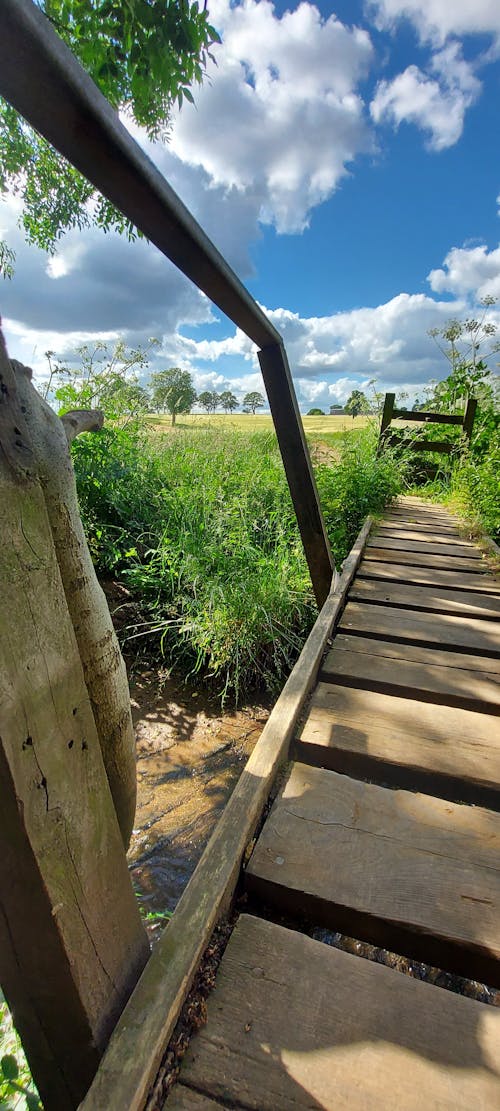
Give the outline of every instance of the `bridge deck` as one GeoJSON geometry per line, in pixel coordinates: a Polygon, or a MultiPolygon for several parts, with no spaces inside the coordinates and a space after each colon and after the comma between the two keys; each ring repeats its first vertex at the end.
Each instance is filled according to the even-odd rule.
{"type": "Polygon", "coordinates": [[[457,521],[443,509],[403,498],[372,532],[292,747],[293,759],[244,871],[252,913],[240,915],[223,958],[209,1003],[207,1025],[194,1036],[176,1084],[165,1104],[165,1111],[209,1111],[218,1107],[282,1111],[318,1108],[497,1108],[500,1104],[500,1010],[339,950],[306,935],[304,921],[339,931],[414,959],[500,987],[500,587],[474,545],[461,538],[457,521]]]}

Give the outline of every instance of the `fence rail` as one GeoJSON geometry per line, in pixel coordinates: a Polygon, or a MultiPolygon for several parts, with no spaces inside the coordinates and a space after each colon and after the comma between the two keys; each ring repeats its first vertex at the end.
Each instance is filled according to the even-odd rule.
{"type": "Polygon", "coordinates": [[[2,0],[0,24],[0,92],[18,111],[192,281],[258,346],[261,368],[318,606],[322,605],[329,593],[334,567],[288,363],[280,334],[167,182],[120,121],[119,116],[31,0],[2,0]]]}

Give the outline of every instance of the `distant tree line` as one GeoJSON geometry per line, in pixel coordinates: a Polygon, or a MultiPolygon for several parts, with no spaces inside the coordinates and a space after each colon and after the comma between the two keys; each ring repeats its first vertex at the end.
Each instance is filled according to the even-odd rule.
{"type": "Polygon", "coordinates": [[[147,383],[139,382],[139,374],[147,372],[150,349],[158,344],[158,340],[151,340],[148,349],[128,349],[120,341],[111,353],[106,343],[98,342],[93,347],[84,344],[78,350],[80,366],[68,366],[58,361],[53,352],[46,352],[50,373],[43,387],[44,397],[55,399],[61,412],[75,408],[101,408],[108,419],[130,419],[146,413],[169,413],[175,426],[177,416],[188,413],[197,404],[209,414],[221,409],[226,413],[231,413],[242,405],[244,413],[254,414],[266,404],[264,397],[257,391],[248,392],[240,403],[232,391],[226,389],[220,393],[206,390],[198,394],[189,371],[174,367],[152,372],[147,383]]]}

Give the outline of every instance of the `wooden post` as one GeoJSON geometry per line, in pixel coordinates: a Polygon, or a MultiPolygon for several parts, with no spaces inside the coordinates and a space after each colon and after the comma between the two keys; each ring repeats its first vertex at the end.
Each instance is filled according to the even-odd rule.
{"type": "Polygon", "coordinates": [[[281,342],[267,346],[258,352],[259,360],[285,470],[296,515],[318,607],[322,607],[329,593],[335,568],[322,514],[311,462],[285,350],[281,342]]]}
{"type": "Polygon", "coordinates": [[[23,1042],[37,1086],[47,1108],[69,1111],[77,1106],[85,1094],[115,1024],[148,958],[149,949],[135,900],[74,633],[64,593],[42,489],[39,482],[13,373],[2,343],[0,350],[0,575],[2,598],[0,629],[0,845],[0,980],[23,1042]]]}
{"type": "Polygon", "coordinates": [[[382,415],[378,447],[378,453],[379,453],[384,443],[386,431],[390,424],[393,418],[395,399],[395,393],[386,393],[382,415]]]}
{"type": "Polygon", "coordinates": [[[477,402],[476,398],[468,397],[467,404],[463,420],[463,429],[469,443],[470,444],[477,406],[477,402]]]}

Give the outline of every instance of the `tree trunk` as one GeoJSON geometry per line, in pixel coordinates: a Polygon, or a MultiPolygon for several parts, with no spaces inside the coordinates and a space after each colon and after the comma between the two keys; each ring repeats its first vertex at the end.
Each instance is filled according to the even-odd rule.
{"type": "Polygon", "coordinates": [[[37,472],[42,486],[64,590],[75,633],[102,751],[104,762],[124,844],[128,846],[135,816],[136,794],[135,744],[131,717],[129,690],[125,667],[113,628],[105,596],[97,580],[80,518],[75,481],[65,430],[61,421],[32,386],[30,369],[12,361],[17,388],[24,411],[37,472]]]}

